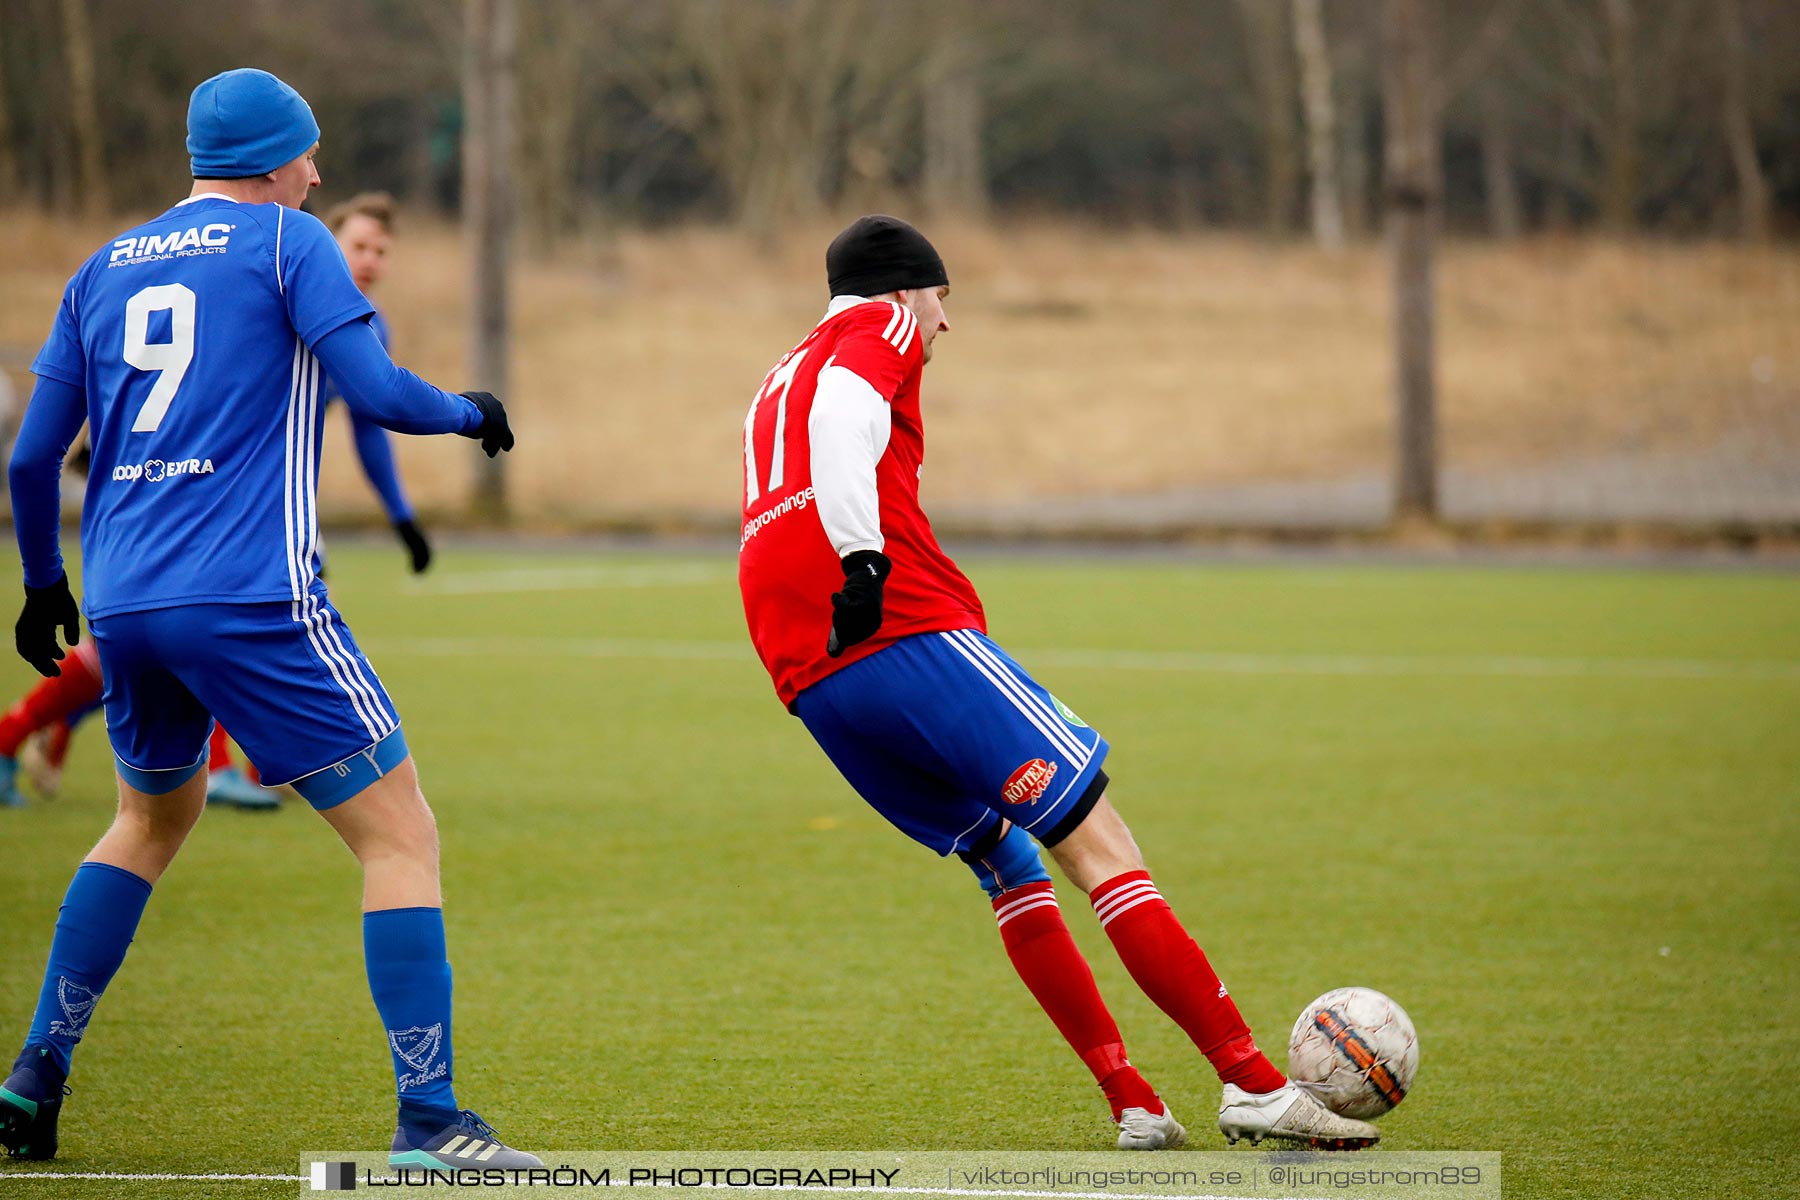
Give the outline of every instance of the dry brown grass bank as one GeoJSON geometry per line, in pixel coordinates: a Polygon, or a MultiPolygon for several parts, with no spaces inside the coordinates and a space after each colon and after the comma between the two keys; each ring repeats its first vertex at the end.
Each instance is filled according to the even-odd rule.
{"type": "MultiPolygon", "coordinates": [[[[1387,446],[1385,267],[1377,246],[1361,247],[1334,261],[1308,248],[1223,236],[1186,237],[1029,223],[1013,229],[934,229],[953,276],[952,324],[927,375],[928,497],[944,505],[1243,481],[1327,478],[1381,466],[1387,446]]],[[[1441,294],[1445,443],[1450,462],[1471,466],[1712,448],[1735,439],[1771,456],[1800,454],[1800,249],[1620,243],[1581,239],[1447,246],[1441,294]]],[[[628,234],[519,267],[513,409],[522,440],[512,463],[519,511],[551,520],[735,512],[743,409],[764,372],[817,318],[825,301],[820,262],[828,228],[796,232],[771,254],[717,229],[628,234]]],[[[431,379],[454,386],[466,378],[464,260],[453,229],[412,224],[403,231],[393,275],[379,299],[393,324],[397,357],[431,379]]],[[[17,215],[0,225],[0,346],[33,348],[47,326],[65,276],[107,234],[17,215]]],[[[456,510],[467,482],[470,447],[462,441],[407,439],[402,454],[413,493],[426,508],[456,510]]],[[[374,511],[339,427],[325,462],[327,511],[343,515],[374,511]]]]}

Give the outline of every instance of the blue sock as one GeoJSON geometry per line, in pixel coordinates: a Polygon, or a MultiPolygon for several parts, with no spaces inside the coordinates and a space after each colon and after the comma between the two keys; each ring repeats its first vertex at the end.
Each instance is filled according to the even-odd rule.
{"type": "Polygon", "coordinates": [[[452,1083],[451,999],[452,983],[441,908],[413,907],[364,913],[365,964],[373,998],[386,1030],[396,1076],[402,1122],[428,1136],[458,1118],[452,1083]]]}
{"type": "Polygon", "coordinates": [[[133,873],[111,865],[85,861],[76,871],[60,910],[45,976],[26,1046],[47,1048],[48,1056],[65,1078],[69,1072],[73,1047],[81,1039],[96,1004],[122,962],[152,890],[150,883],[133,873]]]}

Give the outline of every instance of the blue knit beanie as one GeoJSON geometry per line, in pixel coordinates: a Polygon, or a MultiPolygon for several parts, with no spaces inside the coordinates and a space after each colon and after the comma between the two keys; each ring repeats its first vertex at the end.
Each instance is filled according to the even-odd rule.
{"type": "Polygon", "coordinates": [[[201,83],[192,93],[187,118],[187,146],[194,178],[236,179],[263,175],[303,155],[319,138],[319,127],[308,104],[295,90],[269,72],[242,67],[225,72],[201,83]]]}

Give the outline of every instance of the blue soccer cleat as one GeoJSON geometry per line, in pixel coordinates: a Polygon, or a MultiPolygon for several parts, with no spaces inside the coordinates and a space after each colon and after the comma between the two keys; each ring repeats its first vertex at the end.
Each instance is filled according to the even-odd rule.
{"type": "Polygon", "coordinates": [[[255,810],[269,810],[280,808],[280,793],[250,781],[238,767],[227,767],[210,774],[207,787],[207,804],[212,805],[223,805],[255,810]]]}
{"type": "Polygon", "coordinates": [[[12,1073],[0,1085],[0,1145],[4,1145],[13,1159],[48,1160],[54,1158],[57,1148],[57,1123],[63,1098],[68,1091],[62,1080],[61,1072],[50,1058],[48,1049],[27,1047],[15,1062],[12,1073]]]}
{"type": "Polygon", "coordinates": [[[17,758],[0,756],[0,807],[24,807],[27,802],[18,789],[17,784],[19,765],[17,758]]]}
{"type": "Polygon", "coordinates": [[[495,1131],[476,1113],[466,1109],[459,1112],[455,1121],[442,1126],[428,1136],[417,1125],[410,1129],[407,1120],[400,1121],[392,1146],[389,1162],[390,1167],[419,1167],[429,1169],[493,1168],[504,1169],[536,1169],[544,1165],[537,1156],[509,1148],[500,1141],[495,1131]]]}

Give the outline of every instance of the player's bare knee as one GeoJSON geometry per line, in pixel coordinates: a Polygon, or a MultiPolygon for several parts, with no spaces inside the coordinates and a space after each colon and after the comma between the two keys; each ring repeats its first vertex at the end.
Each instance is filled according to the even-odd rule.
{"type": "Polygon", "coordinates": [[[1146,869],[1143,857],[1126,824],[1107,798],[1103,796],[1093,809],[1079,825],[1049,849],[1066,878],[1085,893],[1108,880],[1130,871],[1146,869]]]}
{"type": "Polygon", "coordinates": [[[121,781],[119,805],[114,824],[127,827],[136,835],[153,841],[181,843],[197,822],[205,808],[204,776],[160,796],[145,793],[121,781]]]}

